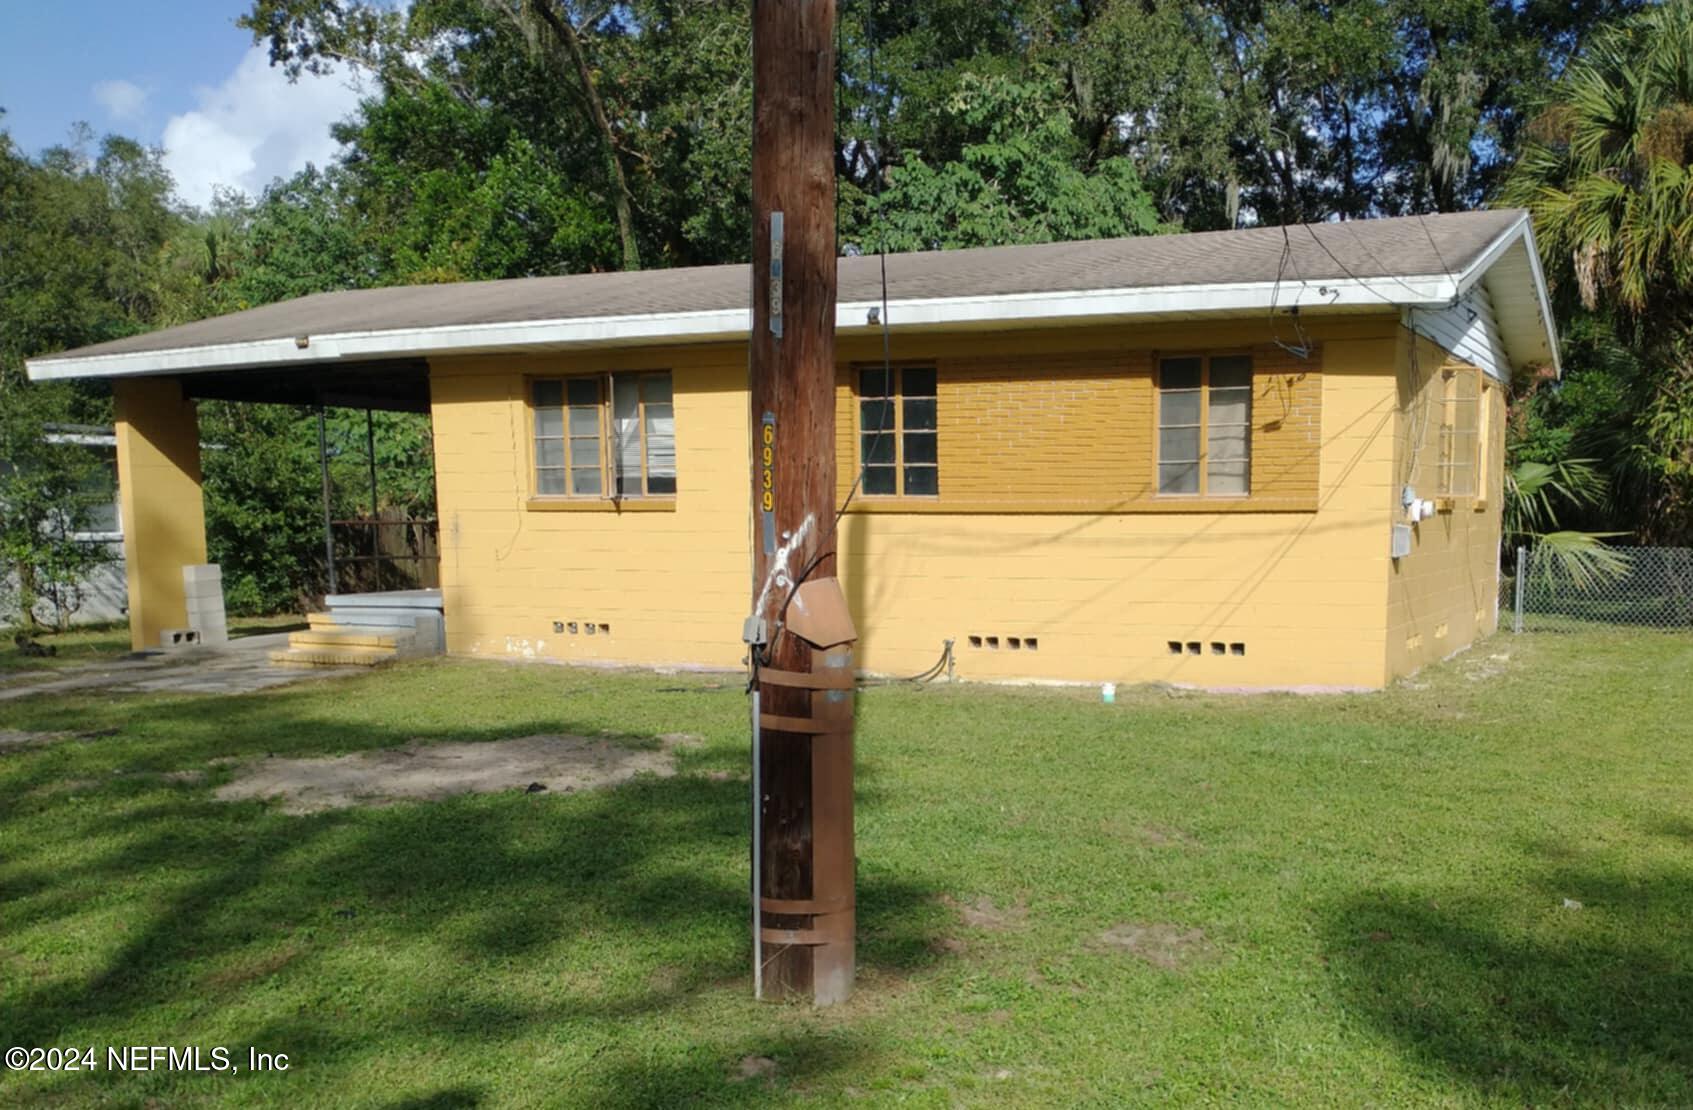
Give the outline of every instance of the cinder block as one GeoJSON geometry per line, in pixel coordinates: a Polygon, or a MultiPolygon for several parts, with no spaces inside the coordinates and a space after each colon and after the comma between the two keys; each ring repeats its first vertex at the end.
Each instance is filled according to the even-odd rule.
{"type": "Polygon", "coordinates": [[[160,646],[168,650],[175,650],[199,645],[201,641],[200,633],[193,629],[163,629],[160,634],[160,646]]]}
{"type": "Polygon", "coordinates": [[[221,585],[221,568],[215,564],[183,565],[184,597],[186,614],[189,626],[196,634],[196,642],[208,645],[222,645],[228,642],[226,614],[221,585]]]}

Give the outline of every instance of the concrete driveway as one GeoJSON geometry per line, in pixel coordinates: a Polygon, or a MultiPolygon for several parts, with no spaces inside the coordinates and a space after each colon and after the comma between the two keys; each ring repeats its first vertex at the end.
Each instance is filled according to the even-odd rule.
{"type": "Polygon", "coordinates": [[[281,685],[367,671],[361,667],[312,667],[282,666],[269,662],[268,651],[287,647],[287,631],[238,638],[221,648],[195,648],[172,652],[161,652],[68,668],[19,672],[0,677],[0,702],[43,693],[116,692],[245,693],[281,685]]]}

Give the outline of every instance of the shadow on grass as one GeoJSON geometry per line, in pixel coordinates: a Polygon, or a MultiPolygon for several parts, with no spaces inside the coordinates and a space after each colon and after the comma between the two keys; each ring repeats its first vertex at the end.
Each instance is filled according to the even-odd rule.
{"type": "Polygon", "coordinates": [[[1693,878],[1693,870],[1624,877],[1559,863],[1525,888],[1482,896],[1362,896],[1334,907],[1326,922],[1328,965],[1346,1002],[1378,1031],[1442,1079],[1470,1084],[1487,1095],[1518,1103],[1579,1102],[1674,1105],[1693,1103],[1693,878]]]}
{"type": "MultiPolygon", "coordinates": [[[[80,937],[76,974],[43,959],[0,989],[0,1044],[47,1045],[91,1039],[174,1038],[160,1014],[213,1018],[225,1042],[281,1049],[351,1082],[360,1065],[424,1046],[463,1056],[452,1070],[462,1077],[491,1049],[560,1028],[627,1031],[654,1015],[690,1009],[703,993],[734,1002],[750,984],[745,866],[748,799],[744,782],[689,773],[637,779],[614,790],[530,795],[519,792],[290,817],[263,803],[224,804],[208,797],[223,770],[202,784],[165,780],[159,772],[219,755],[253,758],[322,748],[321,704],[308,693],[148,702],[147,743],[113,739],[100,751],[45,748],[0,759],[0,832],[19,847],[0,867],[0,925],[7,934],[43,929],[80,937]],[[63,777],[91,774],[70,804],[63,777]],[[349,950],[367,954],[370,966],[348,972],[349,950]]],[[[724,1086],[732,1064],[721,1047],[632,1061],[601,1060],[580,1079],[606,1106],[684,1099],[710,1087],[719,1101],[756,1101],[770,1088],[762,1078],[724,1086]]],[[[908,975],[934,960],[942,919],[931,888],[919,883],[873,877],[860,880],[861,967],[908,975]]],[[[604,733],[601,721],[563,714],[482,723],[434,732],[337,721],[333,751],[549,732],[604,733]]],[[[836,1035],[791,1044],[781,1080],[819,1077],[865,1051],[861,1042],[836,1035]]],[[[392,1105],[465,1106],[502,1099],[482,1084],[453,1082],[407,1096],[392,1105]]],[[[743,1053],[781,1057],[782,1047],[752,1038],[743,1053]]],[[[692,699],[675,698],[665,708],[686,723],[692,699]]],[[[699,1032],[704,1045],[725,1035],[706,1020],[699,1032]]]]}

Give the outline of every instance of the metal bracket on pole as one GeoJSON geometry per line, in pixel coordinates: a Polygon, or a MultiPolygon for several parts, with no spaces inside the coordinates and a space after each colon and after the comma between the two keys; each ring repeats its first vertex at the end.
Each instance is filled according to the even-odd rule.
{"type": "Polygon", "coordinates": [[[784,215],[782,211],[773,211],[770,216],[769,307],[769,330],[777,339],[783,336],[783,261],[784,239],[784,215]]]}

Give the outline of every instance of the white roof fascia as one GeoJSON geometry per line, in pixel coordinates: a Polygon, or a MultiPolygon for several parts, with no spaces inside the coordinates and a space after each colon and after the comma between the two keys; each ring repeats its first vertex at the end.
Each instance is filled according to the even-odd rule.
{"type": "MultiPolygon", "coordinates": [[[[492,323],[311,335],[304,347],[294,337],[141,352],[29,360],[26,364],[32,380],[161,375],[401,357],[582,345],[609,346],[744,339],[750,333],[750,308],[492,323]]],[[[1457,283],[1447,273],[1380,278],[1183,285],[890,301],[888,307],[889,327],[904,328],[1051,322],[1054,326],[1092,319],[1124,318],[1163,313],[1221,313],[1280,309],[1373,306],[1388,307],[1446,305],[1458,294],[1457,283]]],[[[839,302],[836,328],[843,332],[874,330],[867,317],[880,301],[839,302]]]]}
{"type": "Polygon", "coordinates": [[[1561,378],[1562,371],[1558,337],[1552,325],[1553,317],[1549,301],[1547,285],[1536,245],[1531,218],[1525,213],[1490,244],[1458,277],[1455,296],[1460,297],[1468,293],[1509,249],[1520,241],[1526,251],[1532,275],[1536,300],[1555,372],[1561,378]]]}
{"type": "Polygon", "coordinates": [[[1562,377],[1560,346],[1549,301],[1548,288],[1530,220],[1526,215],[1522,221],[1524,243],[1534,281],[1537,301],[1552,357],[1553,368],[1558,378],[1562,377]]]}

